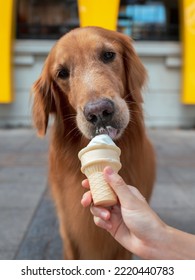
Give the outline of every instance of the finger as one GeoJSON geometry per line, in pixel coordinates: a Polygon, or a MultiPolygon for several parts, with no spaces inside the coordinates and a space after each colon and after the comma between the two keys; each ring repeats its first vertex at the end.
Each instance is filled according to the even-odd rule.
{"type": "Polygon", "coordinates": [[[110,221],[106,221],[98,217],[94,216],[94,223],[98,226],[108,231],[110,231],[112,229],[112,225],[110,221]]]}
{"type": "Polygon", "coordinates": [[[114,171],[111,167],[106,167],[104,170],[104,175],[105,179],[113,189],[118,197],[120,203],[123,208],[134,210],[144,206],[147,203],[145,199],[141,194],[135,187],[129,186],[125,183],[121,176],[114,171]]]}
{"type": "Polygon", "coordinates": [[[83,183],[81,183],[84,188],[89,189],[90,187],[88,179],[86,179],[81,182],[83,183]]]}
{"type": "Polygon", "coordinates": [[[82,196],[81,203],[84,208],[85,207],[89,206],[92,202],[92,196],[90,191],[86,191],[88,192],[84,193],[83,198],[82,196]]]}
{"type": "Polygon", "coordinates": [[[138,189],[132,186],[127,186],[132,193],[139,199],[145,202],[146,202],[146,198],[140,193],[138,189]]]}
{"type": "Polygon", "coordinates": [[[101,207],[96,207],[92,205],[90,208],[91,213],[95,216],[100,218],[104,220],[109,220],[110,218],[110,212],[108,211],[109,210],[101,207]]]}
{"type": "Polygon", "coordinates": [[[123,207],[128,207],[130,202],[130,199],[135,196],[132,194],[124,181],[121,176],[118,175],[112,168],[108,166],[104,170],[104,175],[105,179],[113,189],[118,197],[119,200],[121,205],[123,205],[123,207]]]}

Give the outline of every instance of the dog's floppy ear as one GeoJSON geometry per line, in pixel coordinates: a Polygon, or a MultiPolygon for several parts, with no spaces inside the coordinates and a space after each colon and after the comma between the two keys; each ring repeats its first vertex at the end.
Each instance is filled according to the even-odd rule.
{"type": "Polygon", "coordinates": [[[50,113],[55,110],[54,109],[55,105],[54,104],[54,100],[52,94],[52,82],[49,74],[47,68],[48,70],[48,58],[46,61],[40,77],[39,78],[34,84],[32,88],[33,100],[34,98],[33,103],[32,112],[34,124],[37,129],[37,132],[40,137],[42,137],[46,134],[47,126],[48,126],[49,114],[50,113]]]}
{"type": "Polygon", "coordinates": [[[142,96],[141,93],[142,88],[146,80],[147,76],[146,70],[141,61],[136,53],[132,44],[132,42],[131,38],[127,36],[120,33],[119,38],[121,44],[123,49],[123,56],[124,64],[126,75],[127,86],[128,88],[127,94],[131,94],[132,99],[137,102],[139,103],[143,102],[142,96]]]}

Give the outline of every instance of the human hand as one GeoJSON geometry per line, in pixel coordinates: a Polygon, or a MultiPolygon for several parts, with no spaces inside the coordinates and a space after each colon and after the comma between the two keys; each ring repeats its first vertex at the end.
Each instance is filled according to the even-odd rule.
{"type": "MultiPolygon", "coordinates": [[[[118,197],[119,203],[111,208],[96,207],[92,205],[90,208],[91,212],[94,216],[94,221],[96,225],[106,230],[124,247],[130,251],[147,259],[150,250],[150,257],[151,255],[151,250],[157,250],[159,239],[163,237],[163,232],[166,226],[162,221],[150,207],[143,196],[141,194],[135,187],[126,185],[123,179],[109,167],[104,168],[104,175],[105,179],[113,189],[118,197]]],[[[84,195],[81,201],[82,205],[86,207],[90,205],[92,201],[91,193],[88,190],[84,195]]],[[[88,180],[84,180],[82,184],[85,188],[89,188],[88,180]]]]}

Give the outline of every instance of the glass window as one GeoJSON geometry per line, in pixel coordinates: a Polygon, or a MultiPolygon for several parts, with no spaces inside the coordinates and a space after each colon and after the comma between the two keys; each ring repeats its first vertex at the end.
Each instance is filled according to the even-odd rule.
{"type": "Polygon", "coordinates": [[[17,25],[17,38],[24,39],[57,39],[65,33],[74,28],[79,26],[78,14],[77,5],[77,1],[75,0],[18,0],[17,25]]]}
{"type": "MultiPolygon", "coordinates": [[[[135,40],[179,40],[179,28],[178,5],[179,0],[175,1],[165,0],[121,0],[120,5],[118,21],[118,30],[130,36],[135,40]]],[[[79,26],[77,0],[17,0],[17,38],[24,39],[57,39],[70,30],[79,26]]]]}
{"type": "Polygon", "coordinates": [[[162,0],[122,0],[120,7],[118,23],[118,30],[130,36],[135,40],[179,40],[179,30],[178,1],[162,0]]]}

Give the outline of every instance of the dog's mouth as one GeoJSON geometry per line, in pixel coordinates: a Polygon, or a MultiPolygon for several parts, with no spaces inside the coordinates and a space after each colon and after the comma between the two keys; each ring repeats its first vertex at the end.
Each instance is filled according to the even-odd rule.
{"type": "Polygon", "coordinates": [[[95,135],[94,136],[102,134],[106,134],[110,136],[113,140],[117,138],[119,131],[118,129],[113,127],[109,125],[108,126],[98,127],[97,127],[95,131],[95,135]]]}

